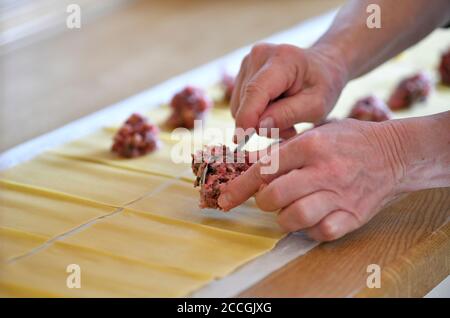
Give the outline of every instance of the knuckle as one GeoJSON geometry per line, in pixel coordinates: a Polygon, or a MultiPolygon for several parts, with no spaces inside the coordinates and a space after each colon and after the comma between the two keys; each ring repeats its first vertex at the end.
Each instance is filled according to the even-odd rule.
{"type": "Polygon", "coordinates": [[[283,193],[282,189],[278,186],[273,186],[268,189],[269,190],[266,196],[266,200],[269,204],[265,207],[267,208],[276,209],[273,207],[280,207],[283,200],[283,193]]]}
{"type": "Polygon", "coordinates": [[[339,237],[338,232],[338,228],[332,221],[325,219],[320,223],[319,228],[319,230],[322,236],[323,240],[327,241],[331,241],[336,239],[339,237]]]}
{"type": "MultiPolygon", "coordinates": [[[[280,61],[279,62],[283,65],[289,65],[293,66],[295,65],[291,62],[294,61],[297,63],[304,63],[304,51],[301,49],[295,46],[288,44],[281,44],[276,46],[275,53],[273,54],[274,60],[280,61]]],[[[295,70],[295,66],[293,69],[295,70]]]]}
{"type": "Polygon", "coordinates": [[[282,57],[286,57],[291,55],[297,48],[294,46],[287,44],[281,44],[276,46],[276,51],[275,56],[282,57]]]}
{"type": "Polygon", "coordinates": [[[265,210],[264,197],[259,193],[258,192],[255,196],[255,203],[258,208],[264,211],[267,211],[265,210]]]}
{"type": "Polygon", "coordinates": [[[310,152],[308,153],[314,152],[318,149],[319,149],[324,146],[324,133],[322,132],[318,129],[313,129],[308,131],[303,134],[302,138],[299,139],[300,142],[295,143],[296,150],[302,152],[310,152]]]}
{"type": "Polygon", "coordinates": [[[262,196],[261,194],[257,194],[255,197],[255,202],[258,208],[262,210],[267,212],[272,210],[270,206],[267,201],[268,200],[267,196],[262,196]]]}
{"type": "Polygon", "coordinates": [[[258,43],[253,46],[250,52],[250,54],[252,57],[256,57],[256,58],[260,56],[264,53],[269,49],[270,45],[266,43],[258,43]]]}
{"type": "Polygon", "coordinates": [[[291,224],[288,221],[284,216],[283,218],[283,214],[280,214],[277,218],[276,220],[278,224],[281,228],[282,230],[286,232],[290,232],[295,231],[295,230],[291,224]]]}
{"type": "Polygon", "coordinates": [[[270,183],[265,189],[260,192],[256,193],[255,200],[256,204],[261,210],[266,211],[272,211],[276,210],[281,207],[282,197],[282,190],[270,183]]]}
{"type": "Polygon", "coordinates": [[[277,51],[280,53],[284,52],[288,52],[292,51],[293,47],[292,45],[286,44],[281,44],[277,46],[277,51]]]}
{"type": "Polygon", "coordinates": [[[314,225],[314,221],[312,217],[311,217],[309,213],[308,208],[303,201],[300,200],[295,203],[295,207],[294,214],[295,212],[295,217],[298,223],[305,227],[310,227],[314,225]]]}
{"type": "Polygon", "coordinates": [[[265,92],[264,91],[256,81],[250,81],[245,84],[244,93],[246,95],[252,96],[257,94],[261,94],[265,92]]]}

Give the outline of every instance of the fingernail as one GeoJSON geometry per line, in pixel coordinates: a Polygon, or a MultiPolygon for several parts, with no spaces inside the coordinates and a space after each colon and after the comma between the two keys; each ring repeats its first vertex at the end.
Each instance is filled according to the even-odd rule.
{"type": "Polygon", "coordinates": [[[264,128],[269,129],[274,128],[275,124],[274,125],[274,121],[272,117],[267,117],[262,120],[261,121],[259,126],[261,127],[259,128],[264,128]]]}
{"type": "Polygon", "coordinates": [[[219,206],[223,209],[227,209],[229,207],[231,200],[231,198],[229,194],[228,193],[224,193],[219,196],[218,201],[219,206]]]}

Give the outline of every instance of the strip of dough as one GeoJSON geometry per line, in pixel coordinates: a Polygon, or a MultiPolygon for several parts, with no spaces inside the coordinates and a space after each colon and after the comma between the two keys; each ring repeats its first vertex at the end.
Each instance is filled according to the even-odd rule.
{"type": "MultiPolygon", "coordinates": [[[[2,224],[0,227],[0,264],[4,263],[9,259],[23,254],[36,247],[43,244],[48,238],[48,237],[36,235],[29,233],[24,232],[11,228],[6,227],[2,224]]],[[[3,276],[0,265],[0,281],[3,276]]]]}
{"type": "Polygon", "coordinates": [[[52,246],[36,254],[12,264],[2,264],[0,268],[1,273],[0,296],[10,296],[25,295],[29,297],[45,297],[49,296],[66,297],[179,297],[184,296],[208,282],[210,278],[204,276],[200,277],[173,269],[167,268],[163,270],[149,264],[131,259],[104,253],[98,250],[84,248],[57,242],[52,246]],[[81,288],[68,288],[67,279],[71,273],[66,272],[69,264],[78,264],[81,270],[81,288]]]}
{"type": "Polygon", "coordinates": [[[0,186],[2,193],[2,206],[0,213],[1,226],[42,236],[48,238],[56,236],[68,231],[77,226],[102,215],[106,215],[114,211],[116,208],[71,196],[45,190],[25,185],[0,180],[0,186]]]}
{"type": "Polygon", "coordinates": [[[174,181],[165,177],[149,175],[133,171],[119,169],[105,165],[83,161],[69,159],[50,154],[43,154],[30,161],[0,173],[0,177],[9,180],[58,191],[81,197],[106,204],[119,207],[157,189],[162,185],[174,181]]]}
{"type": "Polygon", "coordinates": [[[87,247],[118,255],[122,255],[134,259],[160,265],[166,268],[174,268],[212,277],[221,277],[227,274],[235,268],[274,246],[278,240],[274,239],[221,230],[211,227],[200,226],[194,223],[184,222],[175,220],[159,218],[125,209],[123,212],[100,222],[85,230],[65,240],[66,243],[87,247]]]}
{"type": "Polygon", "coordinates": [[[276,221],[277,213],[269,213],[263,212],[256,207],[252,199],[238,207],[226,213],[217,210],[207,209],[200,209],[198,206],[198,193],[192,194],[192,186],[183,182],[175,182],[162,191],[158,195],[147,198],[147,196],[133,203],[128,207],[141,211],[154,213],[201,224],[218,227],[239,232],[260,236],[280,239],[284,234],[281,230],[276,221]]]}

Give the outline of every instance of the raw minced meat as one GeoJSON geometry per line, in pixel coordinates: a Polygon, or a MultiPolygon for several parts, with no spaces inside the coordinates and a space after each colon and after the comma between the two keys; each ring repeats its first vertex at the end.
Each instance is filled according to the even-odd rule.
{"type": "Polygon", "coordinates": [[[231,100],[232,93],[235,85],[235,77],[225,73],[222,78],[221,84],[224,90],[224,98],[223,96],[224,102],[229,103],[231,100]]]}
{"type": "Polygon", "coordinates": [[[170,105],[172,112],[166,123],[167,127],[173,128],[182,127],[190,129],[194,128],[194,121],[203,119],[206,113],[212,106],[212,102],[202,89],[191,86],[187,86],[181,91],[174,95],[170,103],[170,105]]]}
{"type": "Polygon", "coordinates": [[[138,114],[132,114],[118,131],[114,137],[113,144],[111,150],[116,153],[121,157],[130,158],[141,156],[151,152],[157,149],[159,145],[158,134],[159,130],[156,126],[148,122],[146,118],[138,114]]]}
{"type": "Polygon", "coordinates": [[[194,184],[195,187],[200,187],[200,202],[199,206],[202,208],[207,208],[222,209],[217,202],[221,192],[221,186],[232,180],[247,170],[251,165],[248,152],[232,152],[226,145],[220,146],[208,146],[192,155],[192,168],[193,172],[197,177],[194,184]],[[204,183],[201,182],[206,168],[207,169],[205,177],[204,183]]]}
{"type": "Polygon", "coordinates": [[[348,117],[360,120],[378,122],[387,120],[391,118],[391,114],[389,109],[382,99],[373,96],[369,96],[358,100],[354,105],[348,117]]]}
{"type": "Polygon", "coordinates": [[[424,73],[421,72],[417,74],[408,78],[402,80],[398,85],[390,97],[388,101],[388,105],[390,109],[394,110],[398,110],[408,108],[416,102],[423,101],[429,96],[432,86],[431,78],[424,73]]]}
{"type": "Polygon", "coordinates": [[[440,75],[441,83],[445,85],[450,86],[450,48],[447,52],[442,55],[440,64],[439,65],[439,71],[440,75]]]}

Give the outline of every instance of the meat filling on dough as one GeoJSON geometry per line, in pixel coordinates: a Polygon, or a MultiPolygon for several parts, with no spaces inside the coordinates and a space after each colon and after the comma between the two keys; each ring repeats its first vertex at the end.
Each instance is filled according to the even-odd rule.
{"type": "Polygon", "coordinates": [[[166,124],[169,128],[173,128],[182,127],[190,129],[194,128],[194,120],[203,120],[206,113],[212,106],[212,102],[202,89],[191,86],[188,86],[173,96],[170,105],[172,112],[169,118],[167,119],[166,124]]]}
{"type": "Polygon", "coordinates": [[[391,118],[391,113],[389,109],[382,99],[373,96],[369,96],[358,100],[354,105],[348,117],[351,118],[365,121],[369,121],[378,122],[387,120],[391,118]]]}
{"type": "Polygon", "coordinates": [[[158,127],[148,122],[148,120],[139,114],[132,114],[118,131],[114,137],[111,149],[114,153],[118,154],[120,157],[129,158],[139,157],[154,151],[159,147],[158,133],[159,133],[158,127]]]}
{"type": "Polygon", "coordinates": [[[408,108],[412,106],[415,102],[425,101],[431,92],[432,84],[430,77],[425,74],[421,72],[411,77],[405,79],[400,82],[390,97],[388,101],[388,105],[391,110],[399,110],[408,108]]]}

